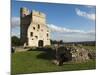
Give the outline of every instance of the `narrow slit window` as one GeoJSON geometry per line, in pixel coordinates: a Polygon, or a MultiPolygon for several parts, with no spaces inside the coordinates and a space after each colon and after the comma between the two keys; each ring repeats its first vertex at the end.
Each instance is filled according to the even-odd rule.
{"type": "Polygon", "coordinates": [[[47,38],[49,36],[47,32],[47,38]]]}
{"type": "Polygon", "coordinates": [[[35,27],[33,27],[33,30],[35,30],[35,27]]]}
{"type": "Polygon", "coordinates": [[[38,29],[40,29],[40,25],[38,23],[38,29]]]}
{"type": "Polygon", "coordinates": [[[30,32],[30,36],[32,37],[33,36],[33,32],[30,32]]]}

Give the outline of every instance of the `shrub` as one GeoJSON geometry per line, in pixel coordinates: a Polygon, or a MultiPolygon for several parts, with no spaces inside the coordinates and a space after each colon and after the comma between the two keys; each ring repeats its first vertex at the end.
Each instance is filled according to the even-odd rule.
{"type": "Polygon", "coordinates": [[[11,38],[11,42],[12,46],[19,46],[20,44],[20,39],[16,36],[12,36],[11,38]]]}
{"type": "Polygon", "coordinates": [[[89,52],[88,55],[90,59],[95,59],[96,57],[96,53],[94,52],[89,52]]]}
{"type": "Polygon", "coordinates": [[[51,48],[51,45],[46,45],[45,48],[51,48]]]}

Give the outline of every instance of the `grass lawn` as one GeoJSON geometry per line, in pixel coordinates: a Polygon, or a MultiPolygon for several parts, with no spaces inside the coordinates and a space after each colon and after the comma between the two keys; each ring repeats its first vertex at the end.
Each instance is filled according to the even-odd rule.
{"type": "Polygon", "coordinates": [[[11,71],[12,75],[18,74],[33,73],[47,72],[62,71],[66,71],[79,70],[83,70],[94,69],[96,68],[96,64],[95,60],[89,60],[88,62],[82,63],[78,64],[80,63],[76,63],[68,62],[62,66],[58,66],[52,63],[52,58],[53,60],[52,56],[52,52],[51,54],[49,50],[48,52],[42,51],[35,51],[37,50],[33,51],[19,52],[17,52],[12,54],[11,59],[12,57],[11,63],[12,61],[11,66],[11,71]]]}
{"type": "Polygon", "coordinates": [[[96,46],[83,46],[84,48],[96,50],[96,46]]]}

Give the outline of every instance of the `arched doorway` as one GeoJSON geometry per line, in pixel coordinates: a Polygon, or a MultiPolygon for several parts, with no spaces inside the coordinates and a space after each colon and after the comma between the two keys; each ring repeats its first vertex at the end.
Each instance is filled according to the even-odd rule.
{"type": "Polygon", "coordinates": [[[43,47],[43,40],[39,40],[38,43],[38,47],[43,47]]]}

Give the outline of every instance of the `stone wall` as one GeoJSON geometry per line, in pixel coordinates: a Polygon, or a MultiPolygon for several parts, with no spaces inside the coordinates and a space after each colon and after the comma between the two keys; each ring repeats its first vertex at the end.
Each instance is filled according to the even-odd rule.
{"type": "Polygon", "coordinates": [[[55,55],[56,59],[55,58],[56,63],[55,62],[53,62],[58,65],[62,65],[60,63],[64,64],[62,63],[66,62],[71,61],[75,63],[87,62],[90,58],[89,53],[90,53],[89,50],[86,49],[82,47],[76,46],[68,46],[70,47],[66,46],[57,46],[55,47],[56,53],[55,55]],[[58,63],[59,63],[60,64],[58,64],[58,63]]]}
{"type": "Polygon", "coordinates": [[[21,8],[21,16],[20,20],[21,18],[21,23],[20,28],[21,26],[20,30],[21,28],[21,38],[22,42],[24,45],[25,46],[30,46],[30,47],[34,46],[38,47],[39,46],[43,46],[50,45],[50,31],[47,26],[46,19],[46,15],[44,13],[37,11],[32,11],[30,14],[29,11],[27,8],[21,8]]]}

